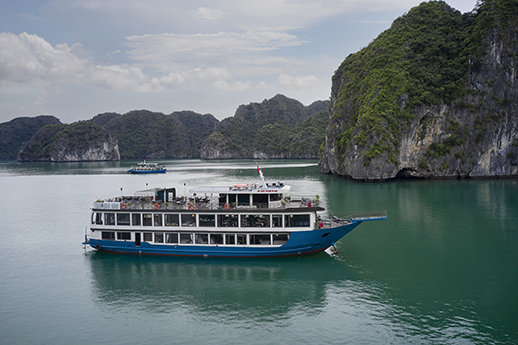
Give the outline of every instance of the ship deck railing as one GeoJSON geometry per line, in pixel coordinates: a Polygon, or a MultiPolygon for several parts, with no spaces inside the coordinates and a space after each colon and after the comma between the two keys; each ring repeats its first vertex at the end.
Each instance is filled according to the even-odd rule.
{"type": "Polygon", "coordinates": [[[387,210],[377,210],[375,211],[363,211],[353,212],[348,214],[342,218],[334,216],[330,219],[323,220],[317,221],[316,227],[325,228],[332,228],[345,225],[350,224],[354,221],[363,221],[382,220],[387,219],[387,210]]]}
{"type": "Polygon", "coordinates": [[[380,220],[387,219],[387,211],[385,210],[375,210],[373,211],[361,211],[353,212],[349,214],[344,217],[346,219],[359,221],[380,220]]]}
{"type": "MultiPolygon", "coordinates": [[[[217,199],[203,198],[177,198],[168,202],[153,200],[146,197],[123,197],[106,200],[99,200],[93,204],[94,209],[105,209],[146,210],[158,209],[167,210],[184,210],[192,208],[198,210],[224,210],[226,205],[221,203],[217,199]]],[[[227,205],[228,209],[275,209],[298,208],[317,206],[319,205],[318,201],[314,199],[303,198],[299,200],[291,200],[280,202],[272,202],[268,207],[268,203],[260,203],[252,205],[227,205]]]]}

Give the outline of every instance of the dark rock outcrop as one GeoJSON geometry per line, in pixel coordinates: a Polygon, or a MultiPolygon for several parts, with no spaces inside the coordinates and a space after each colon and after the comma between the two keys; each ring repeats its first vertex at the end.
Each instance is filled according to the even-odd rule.
{"type": "Polygon", "coordinates": [[[203,143],[201,147],[200,153],[202,158],[207,159],[238,159],[247,157],[247,153],[244,149],[233,143],[230,139],[219,132],[215,130],[203,143]]]}
{"type": "Polygon", "coordinates": [[[30,140],[33,135],[42,127],[49,124],[61,124],[60,120],[53,116],[47,115],[41,115],[34,117],[22,117],[16,118],[8,122],[2,123],[0,125],[0,160],[12,160],[17,159],[18,154],[23,143],[30,140]]]}
{"type": "Polygon", "coordinates": [[[203,142],[201,150],[201,158],[208,159],[234,159],[255,158],[260,159],[267,158],[271,159],[286,158],[317,158],[319,149],[323,140],[323,130],[328,117],[327,112],[321,114],[322,110],[328,106],[329,102],[325,101],[318,101],[306,107],[298,101],[281,95],[277,95],[271,99],[265,100],[261,103],[252,103],[240,106],[233,117],[227,118],[216,124],[214,133],[203,142]]]}
{"type": "Polygon", "coordinates": [[[518,176],[518,84],[516,68],[518,64],[518,1],[481,1],[474,12],[462,15],[442,2],[423,3],[395,21],[393,25],[362,51],[346,59],[333,78],[331,98],[331,119],[327,127],[325,144],[320,163],[322,172],[347,176],[360,180],[381,180],[399,177],[432,178],[485,178],[518,176]],[[436,30],[426,34],[430,41],[425,45],[413,38],[428,25],[436,30]],[[448,27],[437,27],[437,20],[450,23],[448,27]],[[359,79],[356,74],[359,68],[363,73],[359,79]]]}
{"type": "Polygon", "coordinates": [[[122,115],[111,113],[100,114],[89,121],[101,124],[119,140],[121,159],[142,159],[195,158],[200,157],[200,147],[203,140],[212,133],[214,126],[218,121],[215,117],[209,114],[203,115],[190,111],[180,111],[167,115],[146,110],[134,110],[122,115]]]}
{"type": "Polygon", "coordinates": [[[62,124],[56,125],[48,125],[43,127],[32,137],[30,141],[24,143],[18,156],[18,160],[22,162],[35,161],[68,162],[91,161],[109,161],[120,160],[118,145],[116,138],[110,133],[99,125],[93,123],[83,122],[79,122],[69,125],[62,124]]]}

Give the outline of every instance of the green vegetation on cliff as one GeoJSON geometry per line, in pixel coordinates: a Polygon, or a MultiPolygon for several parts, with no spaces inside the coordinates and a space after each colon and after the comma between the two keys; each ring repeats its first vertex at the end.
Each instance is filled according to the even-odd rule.
{"type": "Polygon", "coordinates": [[[203,115],[188,111],[175,112],[170,115],[143,110],[134,110],[123,115],[111,113],[99,114],[90,121],[101,124],[113,134],[119,141],[121,159],[170,158],[199,157],[201,142],[212,132],[217,121],[212,115],[203,115]]]}
{"type": "Polygon", "coordinates": [[[295,157],[302,158],[313,158],[317,156],[319,149],[325,138],[325,130],[329,117],[328,107],[324,109],[306,119],[301,123],[292,128],[279,122],[263,126],[257,133],[253,142],[253,147],[256,152],[261,152],[271,157],[284,158],[291,158],[295,157]]]}
{"type": "Polygon", "coordinates": [[[136,110],[114,118],[106,123],[104,127],[110,131],[118,140],[121,159],[162,158],[169,158],[186,157],[188,153],[188,139],[185,130],[181,124],[169,116],[160,113],[156,113],[145,110],[136,110]]]}
{"type": "Polygon", "coordinates": [[[488,12],[497,11],[502,19],[517,11],[517,0],[480,1],[476,10],[470,13],[462,14],[442,1],[424,2],[393,22],[391,28],[382,33],[369,45],[357,53],[349,55],[336,72],[333,78],[333,86],[336,96],[332,117],[343,122],[343,129],[335,135],[339,155],[343,156],[346,150],[356,145],[368,148],[365,152],[365,165],[369,165],[370,159],[385,153],[388,161],[397,164],[396,156],[398,152],[400,131],[405,128],[407,121],[415,117],[411,110],[418,106],[439,103],[448,103],[467,93],[466,86],[467,70],[480,68],[480,63],[484,50],[481,43],[489,27],[494,24],[494,16],[487,16],[488,12]]]}
{"type": "Polygon", "coordinates": [[[16,159],[21,147],[24,142],[29,141],[34,134],[42,127],[49,124],[60,124],[61,122],[55,116],[45,116],[31,117],[24,117],[16,118],[8,122],[2,123],[0,125],[0,160],[11,160],[16,159]]]}
{"type": "MultiPolygon", "coordinates": [[[[278,94],[271,99],[258,103],[240,106],[235,115],[220,122],[210,114],[203,115],[190,111],[177,111],[169,115],[145,110],[131,111],[125,114],[109,113],[100,114],[87,121],[74,123],[70,125],[48,126],[41,130],[23,148],[19,156],[20,161],[37,160],[55,160],[56,145],[61,146],[62,151],[78,149],[78,145],[88,146],[88,140],[97,140],[97,138],[83,135],[80,129],[88,124],[93,128],[101,128],[116,138],[121,159],[135,159],[206,158],[252,158],[256,152],[258,157],[270,158],[316,158],[318,150],[325,137],[325,128],[329,116],[328,107],[329,101],[317,101],[307,107],[298,101],[278,94]],[[200,153],[203,145],[204,153],[200,153]]],[[[15,159],[18,154],[23,141],[28,141],[32,135],[20,141],[15,149],[15,159]]],[[[0,128],[9,128],[10,122],[0,128]]]]}
{"type": "Polygon", "coordinates": [[[281,95],[277,95],[271,99],[258,103],[240,106],[236,112],[235,116],[224,120],[216,126],[216,130],[233,144],[232,152],[240,152],[239,158],[247,158],[255,156],[277,158],[315,158],[324,139],[326,126],[329,115],[327,108],[329,101],[318,101],[306,107],[298,101],[281,95]]]}
{"type": "MultiPolygon", "coordinates": [[[[64,154],[79,156],[88,151],[93,147],[103,146],[110,134],[104,128],[97,124],[83,121],[68,125],[64,124],[46,125],[36,132],[30,141],[24,143],[18,156],[18,160],[23,161],[62,161],[61,156],[64,154]]],[[[118,152],[109,153],[112,161],[118,159],[118,152]]]]}

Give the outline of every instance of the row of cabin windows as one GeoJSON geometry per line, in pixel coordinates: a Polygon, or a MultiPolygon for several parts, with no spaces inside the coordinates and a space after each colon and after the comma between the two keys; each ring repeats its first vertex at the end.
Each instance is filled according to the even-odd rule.
{"type": "MultiPolygon", "coordinates": [[[[92,220],[92,224],[144,226],[176,226],[191,227],[197,226],[196,214],[181,214],[121,213],[107,213],[95,212],[92,220]]],[[[263,215],[259,214],[247,215],[228,215],[200,214],[198,218],[198,226],[203,227],[216,227],[216,220],[219,227],[258,227],[283,227],[283,215],[263,215]]],[[[296,214],[294,215],[284,215],[284,227],[310,227],[310,214],[296,214]]]]}
{"type": "MultiPolygon", "coordinates": [[[[289,240],[289,234],[219,234],[197,233],[169,233],[155,232],[153,233],[143,233],[143,242],[178,244],[198,244],[231,245],[281,245],[285,243],[289,240]]],[[[131,240],[131,232],[117,232],[101,231],[101,239],[106,240],[131,240]]]]}
{"type": "Polygon", "coordinates": [[[270,202],[282,200],[283,194],[270,194],[264,193],[266,194],[220,194],[219,199],[219,205],[222,206],[225,204],[241,206],[255,206],[259,208],[264,208],[268,207],[268,196],[270,201],[270,202]]]}

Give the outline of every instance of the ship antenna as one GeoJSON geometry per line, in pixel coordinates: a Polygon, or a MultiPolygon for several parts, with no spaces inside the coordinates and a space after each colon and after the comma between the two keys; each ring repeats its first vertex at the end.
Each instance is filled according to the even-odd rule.
{"type": "Polygon", "coordinates": [[[260,175],[261,179],[263,183],[263,187],[266,188],[267,186],[265,181],[264,176],[261,170],[260,169],[258,163],[257,165],[257,169],[260,175]]]}

